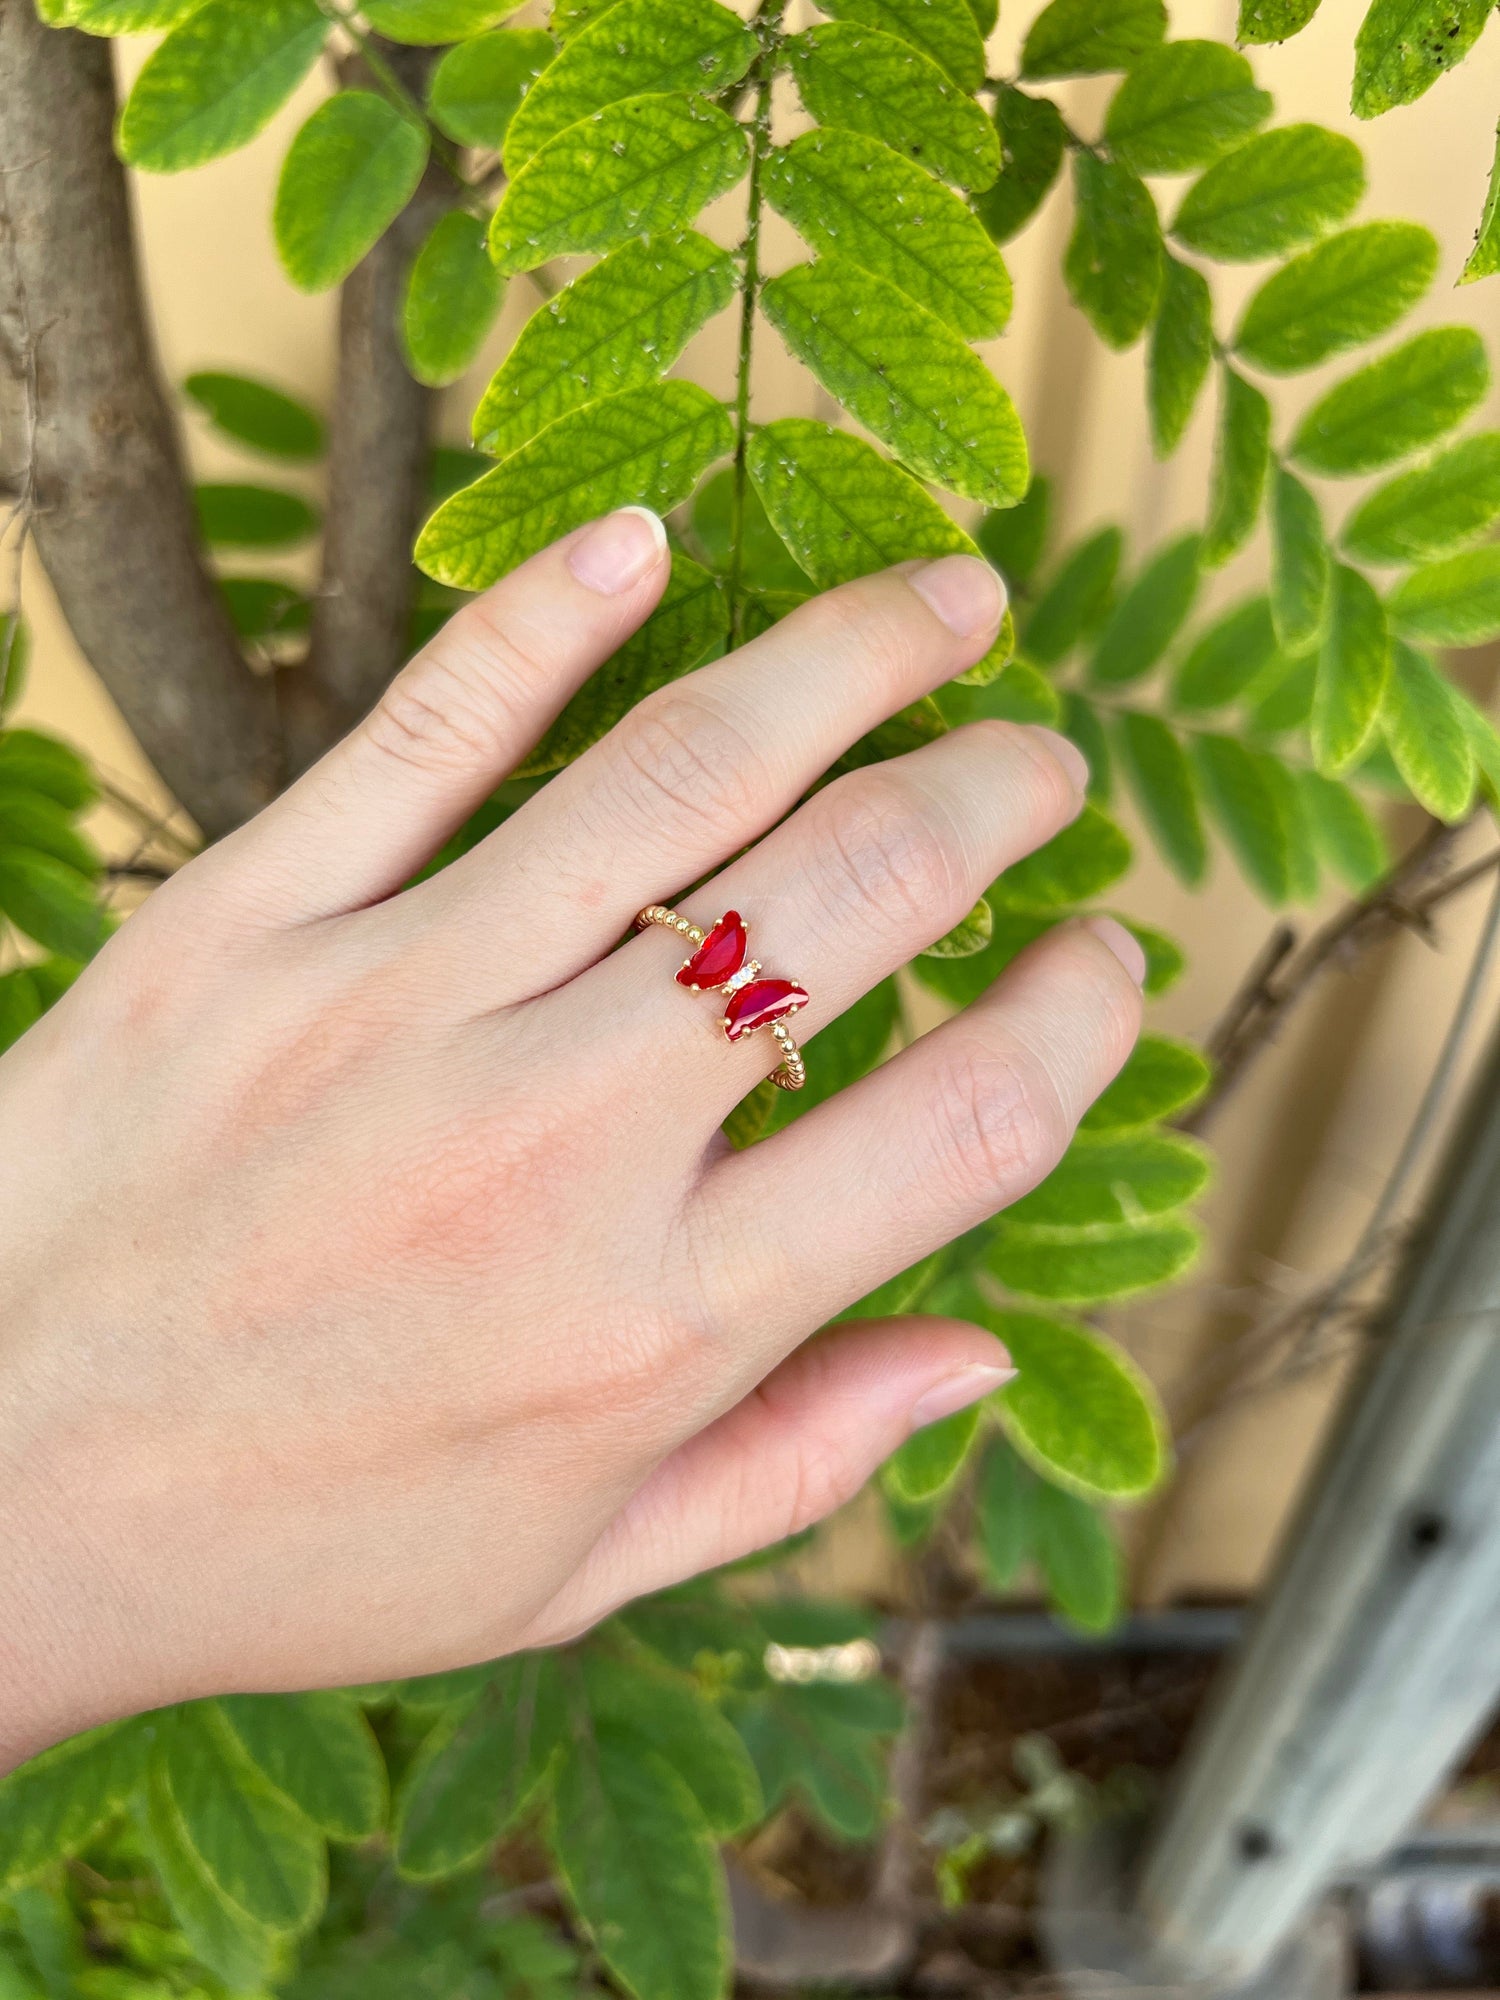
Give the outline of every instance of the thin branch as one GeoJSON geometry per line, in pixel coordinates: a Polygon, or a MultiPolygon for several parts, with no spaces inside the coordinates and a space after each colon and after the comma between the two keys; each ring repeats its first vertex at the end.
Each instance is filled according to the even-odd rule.
{"type": "MultiPolygon", "coordinates": [[[[397,330],[410,262],[434,222],[453,202],[453,187],[445,174],[430,166],[411,202],[345,282],[340,295],[338,374],[329,432],[329,484],[320,585],[313,602],[311,639],[306,664],[279,677],[289,764],[294,771],[312,760],[342,728],[370,707],[407,657],[415,581],[410,554],[426,500],[434,396],[410,374],[397,330]]],[[[431,52],[391,47],[384,60],[416,82],[431,60],[431,52]]],[[[347,58],[341,68],[346,83],[364,75],[364,55],[347,58]]]]}
{"type": "Polygon", "coordinates": [[[1296,950],[1273,938],[1275,965],[1269,965],[1270,946],[1261,954],[1267,968],[1241,986],[1224,1017],[1206,1040],[1218,1066],[1211,1089],[1180,1122],[1182,1130],[1202,1134],[1216,1118],[1255,1057],[1275,1038],[1287,1016],[1327,970],[1336,963],[1348,965],[1399,928],[1425,928],[1428,912],[1449,890],[1445,884],[1425,902],[1415,893],[1441,866],[1463,829],[1433,822],[1398,864],[1369,892],[1345,906],[1296,950]]]}
{"type": "Polygon", "coordinates": [[[3,0],[0,9],[0,435],[7,461],[0,473],[24,497],[31,533],[76,639],[174,796],[211,837],[227,830],[263,804],[273,789],[276,759],[270,690],[246,666],[218,592],[204,567],[183,461],[143,309],[125,176],[111,148],[115,103],[109,41],[44,26],[24,0],[3,0]]]}

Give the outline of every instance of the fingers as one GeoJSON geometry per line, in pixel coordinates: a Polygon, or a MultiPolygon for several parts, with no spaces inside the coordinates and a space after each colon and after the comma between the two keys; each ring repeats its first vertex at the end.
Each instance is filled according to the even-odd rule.
{"type": "Polygon", "coordinates": [[[673,1453],[635,1495],[524,1643],[548,1644],[588,1627],[623,1602],[737,1558],[801,1530],[845,1504],[912,1431],[957,1411],[1003,1385],[1014,1373],[1003,1347],[982,1328],[940,1319],[900,1319],[843,1325],[804,1345],[740,1402],[673,1453]]]}
{"type": "MultiPolygon", "coordinates": [[[[814,795],[795,815],[691,898],[690,912],[704,924],[731,908],[747,919],[749,953],[772,975],[800,981],[811,998],[789,1025],[802,1042],[969,913],[981,892],[1007,867],[1054,836],[1081,808],[1087,769],[1072,746],[1046,729],[985,720],[954,731],[912,753],[846,775],[814,795]]],[[[765,1030],[728,1045],[721,1025],[726,1003],[716,994],[691,995],[673,980],[686,948],[676,935],[653,928],[555,998],[610,1021],[635,1040],[630,1062],[656,1102],[696,1107],[701,1141],[777,1059],[776,1044],[765,1030]]]]}
{"type": "MultiPolygon", "coordinates": [[[[972,664],[991,642],[1003,611],[1003,588],[984,562],[958,555],[873,576],[809,602],[750,645],[651,694],[603,739],[561,773],[487,841],[416,893],[412,915],[444,926],[449,937],[473,936],[501,980],[515,963],[514,944],[523,937],[532,993],[558,984],[601,956],[618,939],[640,907],[668,897],[773,825],[844,750],[878,723],[972,664]]],[[[495,1004],[519,994],[497,991],[495,1004]]]]}
{"type": "Polygon", "coordinates": [[[581,683],[644,621],[662,593],[669,571],[665,530],[650,511],[631,506],[587,525],[527,561],[487,592],[462,608],[395,679],[369,716],[260,816],[212,852],[221,884],[232,879],[272,920],[303,921],[361,906],[392,893],[443,844],[537,741],[581,683]]]}
{"type": "Polygon", "coordinates": [[[1006,1206],[1046,1176],[1063,1153],[1084,1110],[1118,1071],[1139,1032],[1142,957],[1134,939],[1107,918],[1060,926],[1022,955],[978,1002],[852,1086],[761,1144],[717,1161],[701,1185],[691,1223],[702,1235],[698,1268],[726,1273],[726,1297],[711,1304],[725,1316],[749,1379],[815,1324],[1006,1206]]]}

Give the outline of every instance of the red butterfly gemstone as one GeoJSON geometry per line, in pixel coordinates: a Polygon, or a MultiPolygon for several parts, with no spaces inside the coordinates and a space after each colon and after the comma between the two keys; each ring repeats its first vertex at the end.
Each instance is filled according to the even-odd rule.
{"type": "Polygon", "coordinates": [[[678,983],[697,991],[723,985],[739,970],[745,959],[747,948],[747,930],[737,911],[729,911],[715,923],[691,957],[675,976],[678,983]]]}
{"type": "Polygon", "coordinates": [[[727,1003],[724,1020],[726,1037],[732,1042],[765,1025],[793,1014],[806,1004],[810,995],[798,982],[779,978],[752,980],[731,995],[727,1003]]]}

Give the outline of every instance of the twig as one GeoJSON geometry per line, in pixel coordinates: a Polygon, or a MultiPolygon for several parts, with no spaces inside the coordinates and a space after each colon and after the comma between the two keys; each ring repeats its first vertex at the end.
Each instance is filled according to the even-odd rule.
{"type": "MultiPolygon", "coordinates": [[[[1298,949],[1280,944],[1280,932],[1273,938],[1275,965],[1261,971],[1259,959],[1205,1044],[1216,1058],[1216,1075],[1208,1092],[1179,1122],[1182,1130],[1202,1134],[1219,1114],[1252,1060],[1274,1039],[1286,1016],[1333,963],[1350,963],[1397,928],[1415,926],[1425,930],[1431,909],[1450,891],[1447,884],[1420,903],[1413,892],[1440,866],[1463,829],[1432,822],[1400,862],[1369,892],[1345,906],[1298,949]]],[[[1260,958],[1269,962],[1272,948],[1268,944],[1260,958]]]]}

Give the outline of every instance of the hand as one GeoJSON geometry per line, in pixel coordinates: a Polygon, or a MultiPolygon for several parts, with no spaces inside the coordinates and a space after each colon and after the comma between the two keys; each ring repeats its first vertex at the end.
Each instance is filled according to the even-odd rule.
{"type": "Polygon", "coordinates": [[[779,1053],[766,1032],[727,1044],[714,1001],[674,984],[683,942],[654,928],[615,948],[639,907],[679,894],[700,923],[737,907],[766,966],[807,983],[801,1041],[962,917],[997,873],[1057,832],[1081,806],[1082,759],[1050,731],[984,721],[799,798],[854,740],[985,653],[1003,608],[992,572],[961,555],[876,576],[811,602],[741,651],[657,692],[458,863],[397,894],[653,607],[668,574],[661,524],[631,509],[576,531],[459,613],[359,728],[265,812],[165,884],[0,1068],[0,1765],[104,1717],[221,1691],[288,1689],[426,1672],[568,1637],[627,1599],[791,1533],[845,1501],[907,1434],[1003,1382],[1006,1357],[987,1331],[938,1319],[852,1324],[808,1340],[839,1309],[1028,1189],[1050,1169],[1137,1033],[1140,951],[1117,925],[1061,926],[964,1014],[765,1142],[735,1154],[718,1128],[779,1053]]]}

